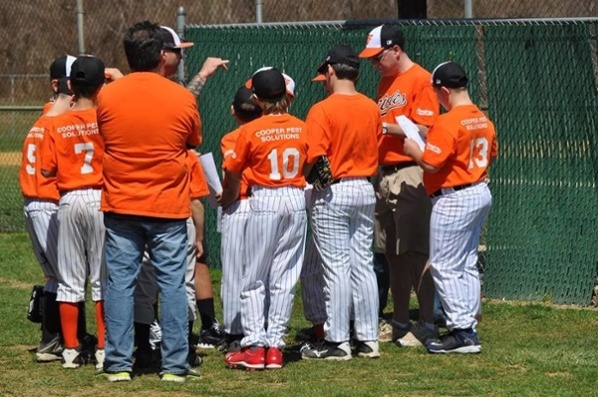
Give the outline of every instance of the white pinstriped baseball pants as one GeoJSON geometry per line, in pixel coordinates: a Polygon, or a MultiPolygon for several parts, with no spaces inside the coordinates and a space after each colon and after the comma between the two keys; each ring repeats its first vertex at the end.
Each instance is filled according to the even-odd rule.
{"type": "Polygon", "coordinates": [[[252,196],[249,200],[250,211],[247,223],[245,237],[246,269],[243,279],[243,289],[241,295],[241,318],[245,337],[241,342],[242,346],[284,347],[283,337],[291,314],[295,287],[299,277],[304,253],[307,215],[305,209],[304,189],[293,187],[268,188],[252,186],[252,196]]]}
{"type": "Polygon", "coordinates": [[[477,266],[479,237],[483,226],[489,214],[492,202],[491,193],[486,183],[480,182],[473,186],[457,191],[450,189],[443,189],[444,194],[432,199],[433,208],[430,223],[430,267],[437,291],[446,314],[448,330],[459,329],[476,328],[477,324],[475,317],[481,308],[479,272],[477,266]]]}
{"type": "Polygon", "coordinates": [[[373,267],[373,256],[372,251],[375,196],[373,186],[364,178],[344,178],[339,183],[332,185],[323,191],[315,192],[315,202],[312,212],[312,229],[314,233],[316,246],[323,261],[325,286],[325,299],[327,319],[324,325],[325,339],[331,342],[344,342],[349,340],[349,326],[352,308],[354,312],[356,338],[361,341],[378,341],[378,292],[376,279],[373,267]]]}
{"type": "Polygon", "coordinates": [[[89,277],[93,302],[102,300],[106,286],[106,270],[104,258],[105,227],[103,220],[103,214],[100,210],[101,189],[82,189],[70,191],[62,196],[59,203],[58,218],[59,223],[58,246],[59,285],[57,295],[57,301],[68,302],[78,302],[85,301],[85,293],[86,279],[89,277]]]}
{"type": "Polygon", "coordinates": [[[241,296],[243,277],[246,261],[244,244],[245,236],[245,229],[249,213],[249,200],[245,199],[237,201],[227,208],[222,211],[221,226],[221,263],[222,267],[221,294],[224,330],[226,333],[238,335],[243,334],[243,329],[241,321],[241,296]]]}
{"type": "Polygon", "coordinates": [[[58,228],[58,204],[54,201],[30,199],[26,199],[24,205],[24,216],[26,229],[32,243],[34,253],[41,267],[45,277],[47,278],[44,288],[45,292],[56,293],[58,288],[57,273],[58,275],[57,252],[58,228]]]}

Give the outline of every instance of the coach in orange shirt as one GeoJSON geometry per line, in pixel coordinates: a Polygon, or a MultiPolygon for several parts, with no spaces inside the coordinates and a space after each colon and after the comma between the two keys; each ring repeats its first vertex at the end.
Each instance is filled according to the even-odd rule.
{"type": "Polygon", "coordinates": [[[441,63],[432,73],[432,83],[440,102],[448,112],[438,117],[429,132],[423,153],[414,141],[405,139],[405,153],[412,157],[424,170],[424,182],[427,194],[431,197],[433,205],[430,223],[430,265],[433,278],[446,315],[449,333],[438,340],[430,341],[426,346],[430,353],[480,353],[481,349],[476,328],[477,322],[476,316],[480,310],[480,284],[477,263],[477,251],[480,234],[491,208],[492,197],[486,182],[487,170],[497,154],[497,144],[494,125],[471,100],[467,91],[468,78],[462,67],[454,62],[441,63]]]}
{"type": "Polygon", "coordinates": [[[108,275],[105,309],[107,330],[105,370],[110,381],[131,380],[133,346],[133,297],[135,280],[140,269],[143,252],[147,245],[160,289],[161,323],[163,329],[162,352],[162,381],[184,381],[187,375],[198,375],[188,367],[188,318],[185,288],[185,260],[187,243],[186,220],[191,215],[190,206],[188,167],[186,162],[187,148],[201,144],[201,127],[195,96],[183,87],[162,76],[173,74],[165,71],[169,64],[169,54],[163,49],[164,39],[160,26],[146,21],[130,27],[124,38],[125,53],[132,73],[107,85],[98,98],[98,125],[105,142],[104,183],[101,207],[105,214],[106,234],[105,252],[108,275]]]}
{"type": "Polygon", "coordinates": [[[334,183],[322,190],[315,189],[313,193],[312,224],[315,244],[321,257],[324,271],[326,319],[324,326],[325,339],[323,343],[303,350],[301,357],[311,359],[344,360],[351,359],[349,321],[354,310],[356,346],[357,355],[374,358],[379,357],[378,338],[378,301],[375,275],[373,269],[372,250],[375,197],[374,189],[368,178],[376,174],[378,163],[377,141],[381,133],[381,119],[376,103],[356,90],[355,83],[359,76],[359,59],[356,52],[348,45],[337,45],[329,50],[317,72],[324,74],[330,95],[310,109],[306,122],[308,144],[307,173],[320,157],[328,158],[334,183]]]}
{"type": "Polygon", "coordinates": [[[375,248],[376,252],[385,252],[388,264],[388,276],[394,304],[391,336],[381,328],[380,341],[393,341],[399,346],[417,346],[439,335],[433,319],[434,297],[434,285],[426,264],[429,252],[429,220],[431,205],[422,183],[422,171],[412,159],[404,153],[403,146],[405,135],[395,117],[403,115],[419,126],[420,130],[424,135],[438,114],[439,105],[430,83],[430,73],[410,59],[405,50],[404,36],[401,30],[391,25],[381,25],[370,32],[365,49],[360,53],[360,57],[369,59],[374,67],[382,76],[378,87],[377,100],[383,123],[383,137],[379,143],[379,155],[380,167],[375,186],[377,194],[375,248]],[[419,322],[412,325],[409,318],[409,303],[411,288],[415,289],[419,305],[419,322]]]}

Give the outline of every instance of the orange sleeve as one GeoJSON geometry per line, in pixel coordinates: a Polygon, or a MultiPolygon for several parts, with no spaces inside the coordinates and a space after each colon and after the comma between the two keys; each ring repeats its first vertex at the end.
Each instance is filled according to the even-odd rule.
{"type": "Polygon", "coordinates": [[[208,186],[203,169],[199,160],[199,153],[194,150],[188,150],[187,155],[188,164],[189,168],[190,184],[189,186],[190,196],[191,199],[200,198],[209,195],[209,190],[208,186]]]}
{"type": "Polygon", "coordinates": [[[245,164],[250,150],[251,142],[248,140],[246,128],[242,128],[239,133],[239,136],[236,142],[235,147],[233,153],[224,160],[224,169],[233,172],[241,172],[245,168],[245,164]]]}
{"type": "Polygon", "coordinates": [[[415,94],[413,100],[410,117],[415,123],[429,127],[433,124],[439,113],[439,103],[435,92],[432,86],[429,82],[425,83],[425,79],[423,84],[415,94]]]}
{"type": "Polygon", "coordinates": [[[322,104],[316,104],[311,109],[308,114],[306,121],[307,143],[308,143],[307,156],[307,163],[312,164],[321,156],[327,155],[327,149],[330,145],[330,139],[329,126],[326,119],[322,104]]]}
{"type": "Polygon", "coordinates": [[[434,125],[429,131],[427,136],[425,149],[422,157],[422,161],[437,168],[441,168],[450,156],[454,153],[456,144],[454,136],[442,126],[438,125],[434,125]]]}
{"type": "Polygon", "coordinates": [[[57,168],[56,154],[55,145],[55,130],[56,129],[52,128],[45,132],[42,143],[40,153],[40,169],[47,172],[56,172],[57,168]]]}

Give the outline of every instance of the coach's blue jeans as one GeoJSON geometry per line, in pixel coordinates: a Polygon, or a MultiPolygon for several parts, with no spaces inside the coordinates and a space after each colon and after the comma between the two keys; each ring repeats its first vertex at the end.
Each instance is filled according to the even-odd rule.
{"type": "Polygon", "coordinates": [[[168,220],[110,214],[106,213],[104,218],[106,229],[105,254],[108,277],[108,282],[105,298],[106,341],[104,370],[108,372],[132,371],[133,365],[132,359],[134,344],[133,319],[134,315],[134,293],[136,281],[141,265],[143,252],[147,246],[160,290],[161,325],[163,337],[161,347],[163,373],[184,374],[188,369],[187,359],[188,349],[188,312],[185,288],[185,276],[187,237],[186,220],[168,220]]]}

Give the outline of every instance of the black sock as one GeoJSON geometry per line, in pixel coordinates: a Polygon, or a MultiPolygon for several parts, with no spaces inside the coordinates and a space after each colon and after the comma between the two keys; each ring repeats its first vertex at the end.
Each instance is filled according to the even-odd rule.
{"type": "Polygon", "coordinates": [[[136,322],[134,324],[135,338],[135,342],[137,349],[144,350],[151,350],[151,346],[149,341],[150,335],[150,324],[143,324],[136,322]]]}
{"type": "Polygon", "coordinates": [[[44,296],[42,298],[42,343],[48,343],[61,334],[61,326],[58,305],[56,299],[57,295],[56,293],[44,292],[44,296]]]}
{"type": "Polygon", "coordinates": [[[209,298],[207,299],[202,299],[196,300],[196,305],[200,316],[201,322],[201,326],[202,330],[211,328],[214,323],[216,323],[215,317],[214,298],[209,298]]]}
{"type": "Polygon", "coordinates": [[[78,315],[77,334],[80,343],[83,343],[84,338],[87,334],[86,321],[86,302],[84,301],[78,303],[79,309],[78,315]]]}

